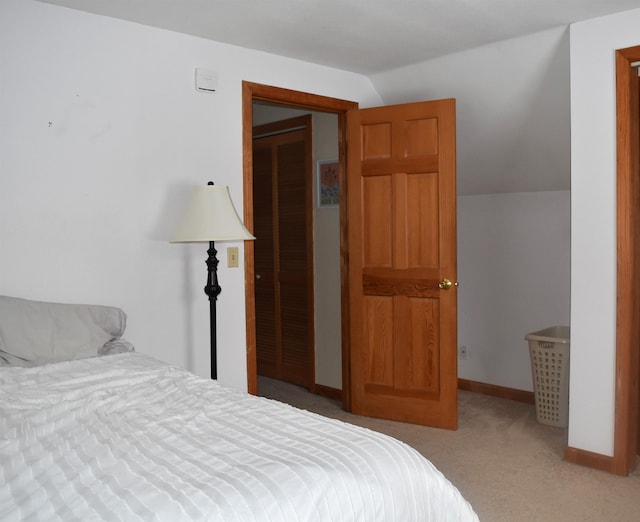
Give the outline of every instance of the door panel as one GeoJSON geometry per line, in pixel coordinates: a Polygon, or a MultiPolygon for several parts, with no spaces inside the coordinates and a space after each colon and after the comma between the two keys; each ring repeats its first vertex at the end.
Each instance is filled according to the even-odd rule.
{"type": "Polygon", "coordinates": [[[378,177],[363,178],[362,183],[363,198],[370,203],[363,208],[363,265],[367,267],[383,266],[392,267],[392,231],[391,176],[380,176],[378,177]]]}
{"type": "Polygon", "coordinates": [[[453,429],[457,428],[457,288],[441,289],[438,283],[445,278],[456,281],[455,100],[436,101],[352,111],[347,114],[348,142],[348,209],[351,406],[354,413],[453,429]]]}

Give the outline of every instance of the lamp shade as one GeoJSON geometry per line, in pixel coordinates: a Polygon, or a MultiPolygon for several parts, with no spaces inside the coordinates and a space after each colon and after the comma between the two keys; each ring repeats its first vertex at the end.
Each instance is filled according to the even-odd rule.
{"type": "Polygon", "coordinates": [[[233,205],[227,186],[215,185],[211,183],[207,185],[194,187],[191,200],[183,219],[171,242],[195,242],[251,240],[256,239],[244,226],[233,205]]]}

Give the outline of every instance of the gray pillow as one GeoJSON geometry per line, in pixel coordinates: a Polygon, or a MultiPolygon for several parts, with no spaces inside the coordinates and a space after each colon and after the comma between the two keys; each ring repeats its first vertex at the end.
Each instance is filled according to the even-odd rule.
{"type": "Polygon", "coordinates": [[[0,352],[28,363],[39,364],[96,356],[103,345],[121,338],[126,326],[126,315],[121,309],[109,306],[55,303],[35,301],[5,296],[0,296],[0,352]]]}

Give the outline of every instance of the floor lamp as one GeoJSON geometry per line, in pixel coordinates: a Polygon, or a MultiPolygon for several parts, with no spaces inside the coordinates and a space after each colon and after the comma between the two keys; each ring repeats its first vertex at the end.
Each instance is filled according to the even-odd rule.
{"type": "Polygon", "coordinates": [[[216,322],[216,304],[217,298],[221,291],[217,276],[218,259],[214,241],[234,241],[251,240],[256,239],[244,226],[233,205],[229,192],[228,187],[217,185],[210,181],[207,185],[194,187],[190,204],[174,237],[171,242],[209,242],[208,257],[206,261],[208,272],[207,284],[204,288],[205,294],[209,297],[210,308],[211,354],[211,379],[217,379],[217,345],[216,322]]]}

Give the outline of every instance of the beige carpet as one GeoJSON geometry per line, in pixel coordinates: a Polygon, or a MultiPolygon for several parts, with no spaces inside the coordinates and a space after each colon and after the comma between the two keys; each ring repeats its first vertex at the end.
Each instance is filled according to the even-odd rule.
{"type": "Polygon", "coordinates": [[[640,521],[640,469],[628,477],[621,477],[564,462],[563,455],[567,440],[567,430],[540,424],[536,421],[535,406],[462,391],[459,396],[459,430],[450,431],[356,416],[344,412],[338,402],[311,394],[299,387],[259,376],[259,394],[317,413],[386,433],[411,445],[433,462],[458,488],[473,506],[482,522],[574,521],[579,522],[627,522],[640,521]]]}

